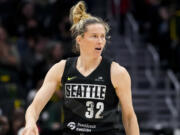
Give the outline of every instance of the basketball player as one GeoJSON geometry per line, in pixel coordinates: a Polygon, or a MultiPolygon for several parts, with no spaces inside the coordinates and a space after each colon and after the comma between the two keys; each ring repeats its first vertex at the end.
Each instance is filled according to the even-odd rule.
{"type": "Polygon", "coordinates": [[[131,84],[129,75],[125,68],[116,63],[109,60],[101,56],[101,54],[106,43],[106,37],[110,27],[101,19],[86,13],[85,3],[81,1],[71,8],[70,18],[73,23],[71,31],[75,39],[77,48],[80,52],[80,57],[68,58],[67,60],[63,60],[53,66],[48,72],[45,78],[43,85],[37,93],[32,103],[28,108],[26,112],[26,124],[22,135],[38,135],[38,130],[36,124],[36,122],[42,110],[55,91],[58,85],[62,86],[61,90],[64,93],[63,104],[65,118],[64,119],[63,135],[119,135],[120,126],[118,109],[117,108],[119,102],[121,106],[123,124],[125,129],[126,135],[139,135],[139,127],[132,103],[131,90],[131,84]]]}

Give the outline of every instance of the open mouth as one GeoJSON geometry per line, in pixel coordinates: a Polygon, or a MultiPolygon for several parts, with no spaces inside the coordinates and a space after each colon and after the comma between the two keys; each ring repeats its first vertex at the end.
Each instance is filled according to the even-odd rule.
{"type": "Polygon", "coordinates": [[[101,50],[100,46],[99,48],[95,48],[95,50],[101,50]]]}

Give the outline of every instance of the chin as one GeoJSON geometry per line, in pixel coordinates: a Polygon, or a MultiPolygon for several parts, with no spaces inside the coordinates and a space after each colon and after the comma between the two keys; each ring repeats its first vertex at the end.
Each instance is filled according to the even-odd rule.
{"type": "Polygon", "coordinates": [[[93,56],[97,58],[101,56],[102,53],[97,53],[93,56]]]}

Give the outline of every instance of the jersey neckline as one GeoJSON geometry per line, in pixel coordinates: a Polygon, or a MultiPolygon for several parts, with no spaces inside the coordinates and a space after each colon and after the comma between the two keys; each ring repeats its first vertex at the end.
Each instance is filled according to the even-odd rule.
{"type": "Polygon", "coordinates": [[[104,58],[103,60],[103,56],[100,62],[95,69],[86,76],[81,73],[77,68],[76,65],[77,67],[77,63],[78,57],[76,57],[75,60],[74,66],[75,70],[79,73],[78,74],[84,78],[87,78],[94,74],[100,67],[103,62],[104,58]]]}

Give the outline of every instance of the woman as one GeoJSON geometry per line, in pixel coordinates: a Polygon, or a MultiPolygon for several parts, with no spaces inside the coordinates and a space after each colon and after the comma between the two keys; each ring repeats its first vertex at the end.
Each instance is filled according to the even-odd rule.
{"type": "Polygon", "coordinates": [[[115,135],[119,134],[119,116],[117,108],[119,101],[122,109],[122,117],[125,130],[127,135],[139,135],[139,129],[136,116],[132,104],[130,80],[128,72],[118,64],[107,59],[101,56],[101,54],[106,42],[106,36],[109,29],[108,25],[100,19],[87,14],[84,2],[81,1],[74,6],[71,10],[70,19],[72,20],[73,24],[71,31],[76,41],[76,45],[80,52],[80,56],[63,60],[56,64],[48,71],[43,84],[34,99],[32,103],[28,108],[26,114],[26,126],[23,135],[38,135],[38,130],[36,126],[36,122],[38,119],[40,113],[55,91],[58,85],[62,86],[62,91],[64,94],[63,103],[65,115],[64,126],[64,135],[83,135],[87,134],[94,135],[115,135]]]}
{"type": "Polygon", "coordinates": [[[18,67],[20,63],[19,56],[18,52],[15,46],[16,45],[11,44],[7,41],[8,39],[7,31],[3,28],[5,27],[0,26],[0,65],[5,67],[6,68],[10,69],[14,69],[18,67]]]}

